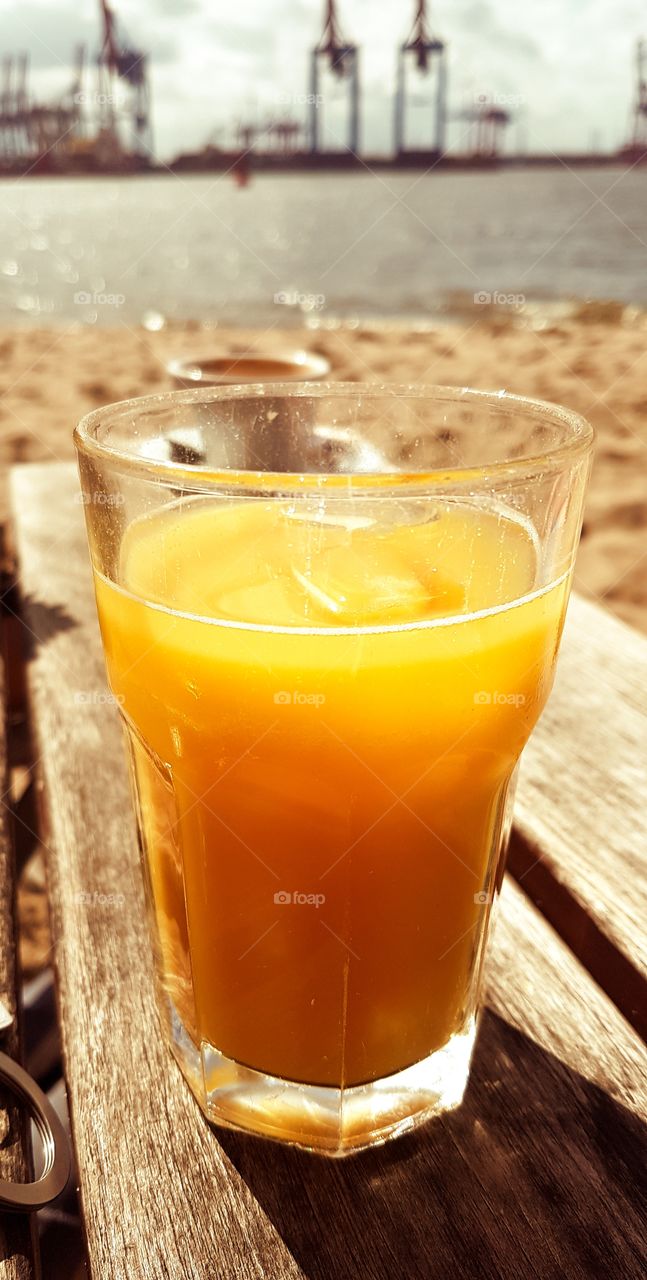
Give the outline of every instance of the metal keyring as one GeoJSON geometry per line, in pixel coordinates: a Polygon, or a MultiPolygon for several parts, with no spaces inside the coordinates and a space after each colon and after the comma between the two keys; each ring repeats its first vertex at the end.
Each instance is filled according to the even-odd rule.
{"type": "Polygon", "coordinates": [[[0,1179],[0,1208],[14,1211],[31,1212],[41,1209],[57,1198],[66,1187],[71,1172],[71,1157],[68,1137],[58,1116],[46,1096],[28,1073],[5,1053],[0,1052],[0,1082],[6,1083],[27,1105],[41,1137],[45,1154],[45,1165],[42,1176],[33,1182],[12,1182],[0,1179]]]}

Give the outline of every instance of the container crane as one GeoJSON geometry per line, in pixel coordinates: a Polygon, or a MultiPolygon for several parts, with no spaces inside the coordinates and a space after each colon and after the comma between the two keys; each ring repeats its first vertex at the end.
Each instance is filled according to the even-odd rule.
{"type": "Polygon", "coordinates": [[[476,157],[487,160],[498,158],[502,151],[504,134],[512,118],[510,113],[502,107],[491,102],[483,95],[476,106],[473,116],[476,126],[476,144],[475,153],[476,157]]]}
{"type": "Polygon", "coordinates": [[[348,83],[349,101],[349,121],[347,151],[356,155],[359,148],[359,51],[357,46],[342,38],[338,20],[335,0],[326,0],[323,33],[318,43],[311,52],[310,132],[310,152],[317,153],[320,147],[319,108],[321,97],[319,90],[321,64],[327,62],[330,70],[335,77],[348,83]]]}
{"type": "Polygon", "coordinates": [[[99,86],[100,130],[113,144],[116,150],[123,150],[119,139],[116,85],[121,80],[129,87],[130,95],[126,111],[134,144],[133,150],[142,157],[150,157],[152,149],[152,135],[150,113],[150,98],[148,80],[147,55],[133,47],[119,26],[114,12],[107,0],[99,0],[103,30],[103,42],[97,59],[99,86]]]}
{"type": "Polygon", "coordinates": [[[418,71],[423,75],[436,71],[436,92],[433,107],[433,146],[431,150],[440,155],[444,149],[445,133],[447,82],[446,69],[446,48],[445,43],[431,34],[428,24],[426,0],[417,0],[413,26],[409,37],[400,47],[398,54],[394,125],[395,150],[398,157],[415,154],[406,145],[407,64],[413,61],[418,71]]]}

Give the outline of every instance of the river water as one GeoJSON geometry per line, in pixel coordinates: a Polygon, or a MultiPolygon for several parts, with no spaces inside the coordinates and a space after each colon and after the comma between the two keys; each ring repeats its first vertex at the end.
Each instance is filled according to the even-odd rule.
{"type": "Polygon", "coordinates": [[[647,168],[547,169],[417,173],[390,171],[331,174],[256,175],[244,190],[237,187],[230,176],[153,176],[137,178],[5,179],[0,182],[0,322],[113,324],[161,323],[160,317],[257,324],[302,322],[304,315],[323,325],[339,317],[423,319],[482,306],[490,297],[501,307],[518,308],[525,299],[553,300],[580,297],[647,305],[647,168]]]}

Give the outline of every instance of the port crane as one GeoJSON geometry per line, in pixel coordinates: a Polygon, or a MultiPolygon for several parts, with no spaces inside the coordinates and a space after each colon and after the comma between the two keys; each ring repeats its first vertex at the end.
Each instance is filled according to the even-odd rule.
{"type": "Polygon", "coordinates": [[[502,106],[492,102],[485,95],[481,95],[472,115],[476,128],[476,144],[474,153],[476,157],[485,160],[495,159],[502,153],[504,133],[512,119],[510,112],[502,106]]]}
{"type": "Polygon", "coordinates": [[[100,0],[103,39],[97,62],[99,89],[98,98],[100,131],[104,137],[112,141],[115,151],[122,151],[119,133],[118,89],[121,82],[128,86],[129,95],[125,113],[132,138],[132,151],[141,156],[150,157],[152,153],[152,131],[151,126],[147,55],[133,47],[118,23],[113,9],[107,0],[100,0]]]}
{"type": "Polygon", "coordinates": [[[436,74],[436,91],[433,103],[433,144],[427,151],[440,155],[444,150],[445,134],[447,82],[446,65],[446,47],[443,41],[431,34],[428,23],[426,0],[416,0],[414,22],[409,37],[400,47],[398,53],[394,119],[395,152],[398,157],[419,153],[420,147],[414,153],[406,147],[406,127],[408,78],[407,67],[413,62],[418,72],[425,76],[432,72],[436,74]]]}
{"type": "Polygon", "coordinates": [[[311,152],[318,153],[320,149],[320,106],[324,96],[320,93],[320,67],[327,62],[330,70],[334,76],[348,85],[349,111],[347,150],[357,156],[359,149],[359,48],[342,37],[338,19],[335,0],[326,0],[322,36],[311,52],[311,69],[309,107],[310,111],[309,132],[311,152]]]}

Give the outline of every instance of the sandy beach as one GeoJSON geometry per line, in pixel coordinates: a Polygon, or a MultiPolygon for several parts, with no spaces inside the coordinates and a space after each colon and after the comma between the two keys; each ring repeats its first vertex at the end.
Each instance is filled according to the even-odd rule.
{"type": "Polygon", "coordinates": [[[165,363],[175,355],[253,349],[274,351],[303,345],[328,355],[334,379],[440,383],[509,391],[552,400],[577,410],[592,422],[597,432],[597,444],[576,576],[576,589],[597,598],[628,622],[647,632],[647,582],[646,565],[647,493],[645,466],[647,454],[647,316],[592,304],[577,317],[556,322],[534,320],[534,326],[493,313],[468,326],[421,330],[373,326],[261,331],[186,324],[153,331],[121,325],[108,329],[77,325],[67,328],[0,331],[0,475],[0,521],[8,519],[6,475],[12,463],[73,458],[72,430],[79,416],[96,406],[170,387],[165,363]]]}

